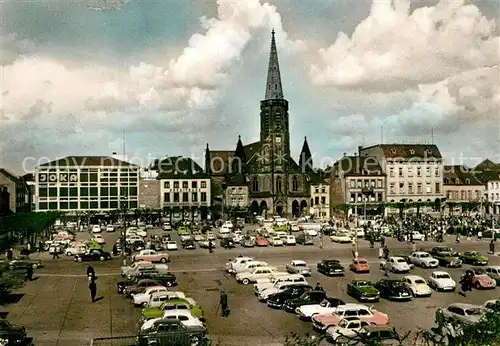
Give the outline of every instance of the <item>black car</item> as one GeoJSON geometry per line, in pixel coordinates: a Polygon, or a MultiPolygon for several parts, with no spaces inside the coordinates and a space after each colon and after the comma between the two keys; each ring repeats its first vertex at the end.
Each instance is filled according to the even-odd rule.
{"type": "Polygon", "coordinates": [[[192,239],[188,239],[182,242],[182,248],[185,249],[196,249],[196,247],[195,243],[192,239]]]}
{"type": "Polygon", "coordinates": [[[74,261],[80,262],[85,261],[100,261],[111,260],[111,257],[112,258],[110,253],[99,249],[93,249],[83,254],[77,255],[74,256],[74,261]]]}
{"type": "Polygon", "coordinates": [[[158,282],[160,285],[168,287],[174,286],[178,285],[176,278],[176,277],[173,273],[167,272],[169,273],[149,273],[151,274],[146,273],[142,276],[140,277],[143,278],[150,279],[158,282]]]}
{"type": "Polygon", "coordinates": [[[137,338],[138,346],[157,345],[181,346],[189,345],[196,346],[201,346],[210,345],[206,328],[199,326],[187,326],[181,323],[180,321],[172,319],[162,319],[153,323],[150,329],[140,331],[137,338]]]}
{"type": "Polygon", "coordinates": [[[300,297],[294,298],[288,300],[283,304],[283,308],[288,312],[292,312],[295,313],[296,308],[305,305],[312,305],[321,303],[327,296],[324,291],[314,291],[310,290],[312,291],[307,291],[303,293],[300,297]]]}
{"type": "Polygon", "coordinates": [[[306,245],[314,245],[314,241],[312,236],[308,234],[302,233],[300,233],[296,238],[296,242],[297,244],[306,245]]]}
{"type": "Polygon", "coordinates": [[[8,340],[8,345],[21,345],[27,343],[27,333],[24,327],[17,326],[10,324],[6,319],[0,319],[0,339],[8,340]]]}
{"type": "Polygon", "coordinates": [[[317,270],[318,272],[328,276],[343,276],[345,272],[344,268],[341,264],[339,260],[336,260],[326,259],[319,262],[317,264],[317,270]]]}
{"type": "Polygon", "coordinates": [[[440,266],[451,268],[460,268],[462,265],[462,261],[460,260],[458,252],[454,251],[452,248],[446,247],[440,246],[442,247],[435,247],[429,252],[434,258],[438,259],[440,266]]]}
{"type": "Polygon", "coordinates": [[[402,280],[398,279],[381,279],[376,283],[374,287],[380,292],[380,296],[387,299],[392,300],[412,300],[412,294],[411,290],[407,288],[402,280]]]}
{"type": "Polygon", "coordinates": [[[300,297],[304,293],[308,291],[312,290],[312,286],[308,285],[295,285],[287,287],[284,291],[270,295],[267,299],[267,306],[273,308],[279,309],[283,308],[283,304],[288,300],[300,297]]]}

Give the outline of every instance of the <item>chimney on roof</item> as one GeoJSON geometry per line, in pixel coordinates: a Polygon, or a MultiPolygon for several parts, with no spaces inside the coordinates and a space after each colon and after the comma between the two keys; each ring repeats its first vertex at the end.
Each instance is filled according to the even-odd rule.
{"type": "Polygon", "coordinates": [[[361,151],[363,147],[362,146],[358,146],[358,153],[361,157],[361,151]]]}
{"type": "Polygon", "coordinates": [[[343,157],[346,157],[347,155],[347,153],[345,151],[343,154],[343,157]]]}

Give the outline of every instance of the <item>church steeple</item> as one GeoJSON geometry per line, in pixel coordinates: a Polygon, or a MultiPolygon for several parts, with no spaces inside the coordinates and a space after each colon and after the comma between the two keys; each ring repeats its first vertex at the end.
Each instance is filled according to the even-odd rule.
{"type": "Polygon", "coordinates": [[[302,172],[307,172],[312,170],[313,166],[312,155],[307,141],[307,137],[305,137],[304,140],[303,146],[300,154],[299,161],[299,167],[301,168],[302,172]]]}
{"type": "Polygon", "coordinates": [[[245,170],[247,159],[246,161],[246,157],[243,145],[241,140],[241,136],[238,136],[238,140],[235,152],[234,153],[234,158],[232,162],[232,168],[231,173],[237,174],[236,173],[240,174],[245,173],[246,169],[245,170]]]}
{"type": "Polygon", "coordinates": [[[209,147],[209,146],[208,142],[206,145],[205,156],[205,173],[207,174],[211,174],[211,155],[209,147]]]}
{"type": "Polygon", "coordinates": [[[277,51],[275,39],[275,32],[273,28],[272,32],[272,36],[270,52],[267,78],[266,87],[265,100],[279,99],[283,99],[283,93],[277,51]]]}

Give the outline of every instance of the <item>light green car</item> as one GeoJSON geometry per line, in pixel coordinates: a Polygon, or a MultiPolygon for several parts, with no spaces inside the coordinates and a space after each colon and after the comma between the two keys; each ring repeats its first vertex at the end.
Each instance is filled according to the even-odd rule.
{"type": "Polygon", "coordinates": [[[177,230],[177,234],[179,235],[183,235],[188,233],[188,230],[186,226],[179,226],[177,230]]]}
{"type": "Polygon", "coordinates": [[[157,318],[161,318],[166,310],[181,309],[189,309],[193,316],[196,317],[202,321],[204,321],[204,314],[203,310],[200,306],[196,305],[195,301],[189,298],[173,298],[175,299],[170,299],[162,303],[160,307],[152,307],[143,309],[142,313],[142,317],[144,321],[151,319],[157,318]]]}

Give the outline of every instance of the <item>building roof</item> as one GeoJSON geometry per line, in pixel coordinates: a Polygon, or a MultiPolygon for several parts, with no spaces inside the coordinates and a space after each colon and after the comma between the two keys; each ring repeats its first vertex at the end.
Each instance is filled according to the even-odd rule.
{"type": "Polygon", "coordinates": [[[19,183],[25,182],[21,178],[12,172],[4,168],[0,168],[0,174],[4,175],[6,177],[10,180],[16,183],[16,184],[19,183]]]}
{"type": "Polygon", "coordinates": [[[484,160],[476,166],[474,167],[474,171],[478,172],[486,170],[500,170],[500,164],[495,163],[489,159],[488,158],[484,160]]]}
{"type": "Polygon", "coordinates": [[[283,92],[281,79],[277,51],[275,39],[275,33],[272,29],[272,34],[270,51],[268,69],[267,79],[266,83],[265,100],[278,99],[283,99],[283,92]]]}
{"type": "Polygon", "coordinates": [[[481,181],[476,177],[471,169],[465,166],[461,165],[444,165],[443,179],[444,185],[482,185],[481,181]]]}
{"type": "Polygon", "coordinates": [[[237,174],[230,176],[227,180],[227,186],[245,186],[247,185],[247,181],[246,180],[245,175],[241,174],[237,174]]]}
{"type": "Polygon", "coordinates": [[[208,179],[209,175],[205,173],[203,169],[193,160],[188,157],[176,156],[174,157],[169,157],[159,162],[158,167],[158,179],[208,179]]]}
{"type": "Polygon", "coordinates": [[[423,158],[442,159],[442,156],[438,148],[435,144],[380,144],[361,149],[368,149],[376,147],[380,147],[385,157],[395,159],[399,158],[403,159],[418,158],[423,158]]]}
{"type": "Polygon", "coordinates": [[[381,167],[377,160],[373,157],[357,156],[345,156],[335,163],[336,168],[343,172],[344,176],[365,176],[369,175],[374,176],[380,176],[385,175],[383,172],[381,167]]]}
{"type": "Polygon", "coordinates": [[[491,170],[475,171],[474,174],[477,179],[483,184],[487,184],[490,181],[499,181],[500,179],[500,169],[498,170],[491,170]]]}
{"type": "Polygon", "coordinates": [[[115,158],[107,156],[70,156],[39,165],[40,168],[61,167],[85,167],[96,166],[113,167],[117,166],[132,167],[138,167],[138,166],[115,158]]]}

